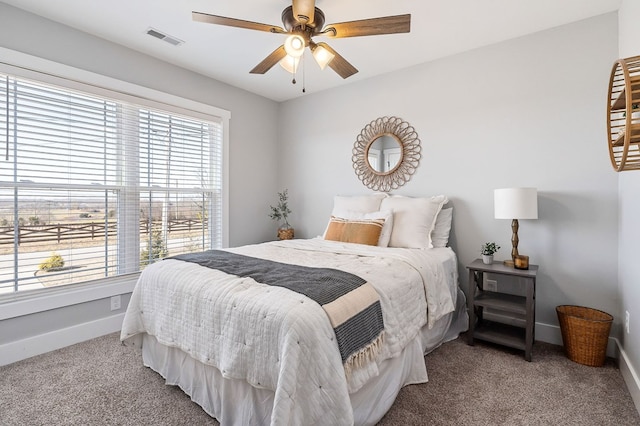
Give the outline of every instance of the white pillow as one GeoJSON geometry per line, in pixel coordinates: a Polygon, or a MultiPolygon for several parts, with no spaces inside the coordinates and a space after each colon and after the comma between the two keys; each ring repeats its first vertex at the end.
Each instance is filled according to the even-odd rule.
{"type": "Polygon", "coordinates": [[[431,232],[435,225],[436,218],[442,207],[448,200],[447,196],[441,195],[425,198],[397,196],[387,197],[382,200],[380,210],[392,210],[394,215],[392,232],[389,247],[418,248],[429,248],[433,247],[431,240],[431,232]]]}
{"type": "Polygon", "coordinates": [[[334,204],[332,212],[332,216],[341,217],[348,212],[365,213],[375,212],[380,210],[380,206],[382,199],[387,197],[387,194],[383,193],[374,193],[369,195],[355,196],[344,196],[336,195],[334,198],[334,204]]]}
{"type": "Polygon", "coordinates": [[[393,213],[390,209],[386,211],[382,211],[365,214],[371,218],[384,218],[385,221],[379,238],[378,245],[380,247],[388,247],[390,240],[393,228],[393,213]]]}
{"type": "Polygon", "coordinates": [[[451,228],[452,218],[452,208],[443,208],[439,213],[436,218],[435,226],[431,234],[431,238],[433,247],[447,247],[448,242],[451,228]]]}
{"type": "MultiPolygon", "coordinates": [[[[337,216],[333,216],[340,219],[349,220],[368,220],[383,219],[384,223],[380,234],[377,246],[382,247],[387,247],[389,243],[391,236],[393,225],[393,212],[389,210],[385,211],[380,211],[368,213],[350,212],[344,212],[344,214],[337,216]]],[[[323,236],[326,240],[327,227],[323,236]]]]}

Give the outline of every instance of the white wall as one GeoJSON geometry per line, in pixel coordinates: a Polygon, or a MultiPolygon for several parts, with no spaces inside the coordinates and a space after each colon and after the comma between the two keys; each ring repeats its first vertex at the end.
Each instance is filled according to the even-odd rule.
{"type": "Polygon", "coordinates": [[[378,116],[399,116],[415,127],[422,141],[423,159],[411,181],[396,193],[418,196],[446,193],[454,206],[453,245],[459,256],[462,285],[466,290],[467,282],[464,265],[478,257],[481,242],[496,240],[503,248],[496,257],[509,258],[511,230],[509,221],[493,219],[493,189],[511,186],[533,186],[539,189],[539,221],[520,220],[520,253],[529,255],[531,263],[540,265],[537,293],[536,322],[557,326],[556,305],[577,304],[604,310],[616,316],[614,333],[619,333],[618,264],[618,235],[617,174],[611,170],[606,142],[605,102],[611,64],[617,56],[617,15],[612,13],[417,66],[329,91],[285,102],[280,113],[282,186],[289,188],[293,213],[291,222],[300,237],[314,237],[322,232],[330,214],[333,194],[360,194],[368,191],[355,176],[350,158],[353,143],[363,127],[378,116]]]}
{"type": "MultiPolygon", "coordinates": [[[[622,369],[637,406],[640,410],[640,392],[637,372],[640,372],[640,262],[637,257],[640,252],[640,224],[637,220],[640,216],[640,171],[628,171],[619,173],[619,192],[620,214],[619,241],[619,292],[621,300],[621,315],[628,311],[630,315],[630,333],[621,333],[622,352],[630,365],[629,372],[622,369]]],[[[624,0],[619,11],[619,57],[623,58],[640,55],[640,3],[636,0],[624,0]]]]}

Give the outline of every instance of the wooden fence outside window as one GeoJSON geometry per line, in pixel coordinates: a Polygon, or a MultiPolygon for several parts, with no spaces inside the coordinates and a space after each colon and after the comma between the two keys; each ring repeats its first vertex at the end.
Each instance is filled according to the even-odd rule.
{"type": "MultiPolygon", "coordinates": [[[[19,246],[21,244],[33,243],[52,242],[59,243],[66,240],[93,239],[108,236],[115,236],[117,233],[117,223],[113,221],[108,223],[102,222],[76,223],[62,224],[36,225],[24,225],[18,227],[17,241],[19,246]]],[[[203,224],[201,220],[185,219],[181,220],[175,219],[168,222],[168,232],[190,231],[203,229],[203,224]]],[[[13,244],[16,238],[15,229],[13,226],[0,227],[0,246],[13,244]]],[[[140,226],[140,234],[148,234],[150,229],[162,229],[162,221],[154,221],[150,223],[147,221],[141,221],[140,226]]],[[[204,229],[207,229],[207,223],[204,223],[204,229]]]]}

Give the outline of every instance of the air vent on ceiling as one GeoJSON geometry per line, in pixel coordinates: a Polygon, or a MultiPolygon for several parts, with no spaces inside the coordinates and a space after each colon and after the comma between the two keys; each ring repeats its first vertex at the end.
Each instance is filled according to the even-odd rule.
{"type": "Polygon", "coordinates": [[[177,46],[178,46],[184,43],[184,41],[168,35],[151,27],[147,29],[146,33],[149,35],[164,41],[172,45],[177,46]]]}

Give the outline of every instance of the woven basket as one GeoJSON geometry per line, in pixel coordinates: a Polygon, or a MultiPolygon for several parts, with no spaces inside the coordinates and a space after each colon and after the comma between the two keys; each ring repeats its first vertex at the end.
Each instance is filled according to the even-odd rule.
{"type": "Polygon", "coordinates": [[[566,355],[572,361],[585,365],[597,367],[604,365],[609,334],[613,318],[610,314],[599,310],[585,307],[569,305],[561,305],[556,308],[566,355]]]}
{"type": "Polygon", "coordinates": [[[278,229],[278,239],[281,240],[286,240],[293,239],[294,237],[294,229],[292,228],[280,228],[282,229],[278,229]]]}

